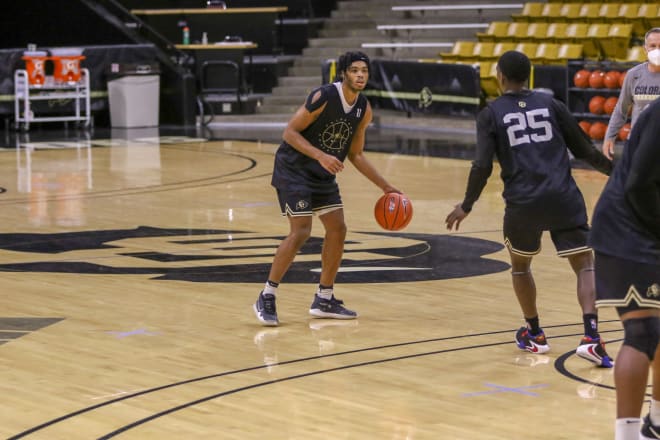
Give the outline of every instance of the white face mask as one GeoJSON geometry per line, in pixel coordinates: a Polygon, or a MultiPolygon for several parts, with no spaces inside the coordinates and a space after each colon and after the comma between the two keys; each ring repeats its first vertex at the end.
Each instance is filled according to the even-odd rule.
{"type": "Polygon", "coordinates": [[[660,49],[655,49],[653,50],[648,52],[648,59],[650,63],[656,66],[660,66],[660,49]]]}

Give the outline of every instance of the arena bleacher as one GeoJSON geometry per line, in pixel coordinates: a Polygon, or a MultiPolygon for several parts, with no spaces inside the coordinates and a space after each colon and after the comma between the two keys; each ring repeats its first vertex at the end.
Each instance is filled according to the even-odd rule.
{"type": "MultiPolygon", "coordinates": [[[[619,63],[624,66],[644,60],[643,35],[649,28],[660,25],[660,4],[648,1],[519,2],[493,0],[472,4],[438,0],[380,2],[373,0],[348,0],[336,2],[303,0],[240,0],[217,2],[209,7],[199,0],[88,0],[77,2],[67,11],[32,0],[27,0],[22,6],[8,6],[21,26],[21,35],[29,35],[29,40],[17,37],[18,32],[9,32],[1,52],[7,66],[1,74],[6,77],[0,109],[10,120],[13,115],[11,80],[14,70],[22,66],[21,54],[28,42],[36,42],[39,47],[81,46],[88,56],[82,65],[91,69],[92,107],[97,123],[102,123],[107,109],[106,73],[111,63],[157,62],[161,67],[162,121],[177,124],[193,124],[232,114],[288,114],[296,108],[302,96],[321,82],[325,65],[347,49],[362,49],[377,62],[388,62],[389,68],[416,69],[415,65],[433,64],[439,73],[455,64],[471,66],[481,89],[478,97],[481,104],[499,93],[494,82],[494,68],[497,58],[506,50],[518,50],[527,54],[536,66],[535,86],[552,89],[559,98],[566,100],[571,63],[619,63]],[[53,17],[46,26],[28,10],[38,10],[53,17]],[[188,27],[188,40],[184,42],[183,27],[188,27]],[[558,71],[563,71],[563,81],[556,80],[558,71]],[[66,21],[70,26],[56,26],[66,21]]],[[[451,106],[419,107],[404,112],[452,114],[451,106]]],[[[406,86],[411,89],[431,87],[433,96],[455,96],[447,90],[420,83],[406,86]]],[[[374,96],[387,91],[373,91],[374,96]]]]}

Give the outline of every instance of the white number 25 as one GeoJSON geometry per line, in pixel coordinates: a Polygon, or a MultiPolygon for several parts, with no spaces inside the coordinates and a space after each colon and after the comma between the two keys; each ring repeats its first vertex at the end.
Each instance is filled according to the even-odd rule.
{"type": "Polygon", "coordinates": [[[504,124],[510,124],[507,129],[507,133],[509,140],[511,146],[533,142],[546,142],[553,138],[552,127],[549,121],[549,110],[546,108],[541,108],[528,111],[524,113],[520,112],[506,114],[503,118],[504,124]]]}

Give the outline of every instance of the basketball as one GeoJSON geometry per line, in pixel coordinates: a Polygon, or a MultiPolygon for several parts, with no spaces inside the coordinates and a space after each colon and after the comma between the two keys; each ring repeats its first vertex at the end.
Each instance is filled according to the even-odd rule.
{"type": "Polygon", "coordinates": [[[579,125],[584,132],[585,132],[588,136],[591,125],[591,123],[585,120],[583,120],[579,122],[579,125]]]}
{"type": "Polygon", "coordinates": [[[620,72],[612,70],[614,71],[608,71],[605,75],[603,79],[605,87],[612,89],[618,88],[619,86],[619,73],[620,72]]]}
{"type": "Polygon", "coordinates": [[[606,114],[611,115],[618,101],[618,98],[614,96],[610,97],[608,97],[605,101],[603,105],[603,109],[606,114]]]}
{"type": "Polygon", "coordinates": [[[413,209],[411,201],[406,195],[395,193],[389,193],[381,196],[376,203],[374,210],[374,215],[377,222],[383,229],[391,231],[397,231],[406,227],[411,221],[413,213],[413,209]]]}
{"type": "Polygon", "coordinates": [[[592,97],[590,101],[588,106],[591,113],[599,115],[604,113],[604,110],[605,98],[602,96],[597,95],[597,96],[592,97]]]}
{"type": "Polygon", "coordinates": [[[602,122],[596,122],[591,125],[591,127],[589,131],[589,136],[593,139],[597,140],[601,140],[604,139],[607,128],[606,124],[602,122]]]}
{"type": "Polygon", "coordinates": [[[590,73],[588,70],[582,69],[575,73],[573,80],[576,87],[583,88],[587,88],[589,85],[589,79],[590,73]]]}
{"type": "Polygon", "coordinates": [[[605,74],[603,71],[599,70],[594,70],[589,77],[589,86],[592,88],[603,88],[604,86],[604,80],[605,74]]]}
{"type": "Polygon", "coordinates": [[[631,128],[631,124],[629,123],[625,123],[621,128],[618,133],[618,138],[623,141],[627,140],[628,139],[631,128]]]}
{"type": "Polygon", "coordinates": [[[619,88],[622,88],[623,86],[623,84],[627,71],[623,71],[619,73],[618,82],[619,88]]]}

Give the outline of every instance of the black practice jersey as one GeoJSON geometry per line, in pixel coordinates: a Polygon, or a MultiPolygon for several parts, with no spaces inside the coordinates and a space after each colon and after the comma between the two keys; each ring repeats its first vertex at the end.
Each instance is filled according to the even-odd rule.
{"type": "MultiPolygon", "coordinates": [[[[368,103],[367,99],[359,93],[357,100],[347,113],[344,109],[343,100],[339,91],[341,87],[334,84],[327,84],[311,92],[306,102],[306,107],[310,112],[327,102],[326,106],[316,120],[300,133],[313,146],[344,161],[349,152],[354,133],[365,115],[368,103]],[[321,98],[312,103],[312,98],[320,90],[321,98]]],[[[272,180],[272,185],[281,190],[292,192],[311,192],[326,193],[335,191],[337,187],[335,176],[323,168],[318,161],[305,155],[284,141],[277,150],[272,180]]]]}
{"type": "Polygon", "coordinates": [[[507,93],[495,100],[480,112],[477,118],[477,145],[476,158],[472,164],[466,195],[462,207],[468,213],[481,193],[492,171],[493,160],[496,155],[501,167],[501,177],[504,183],[503,197],[508,207],[526,209],[548,219],[548,228],[570,227],[587,222],[583,198],[572,176],[568,149],[575,157],[583,159],[607,175],[611,169],[611,162],[600,153],[585,135],[564,104],[545,93],[523,90],[517,93],[507,93]]]}
{"type": "Polygon", "coordinates": [[[658,265],[660,270],[660,99],[650,104],[640,115],[631,132],[621,160],[616,166],[595,208],[590,243],[593,248],[602,253],[628,260],[658,265]]]}

